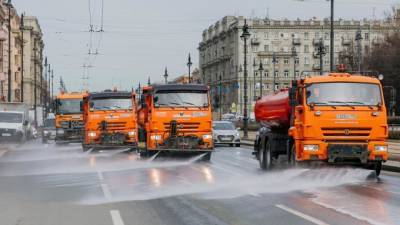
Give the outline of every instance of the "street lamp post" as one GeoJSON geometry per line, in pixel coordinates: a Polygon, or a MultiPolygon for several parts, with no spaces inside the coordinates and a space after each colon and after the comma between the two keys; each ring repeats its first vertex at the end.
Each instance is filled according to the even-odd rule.
{"type": "Polygon", "coordinates": [[[253,62],[253,100],[255,101],[257,97],[256,96],[256,75],[257,65],[254,57],[253,62]]]}
{"type": "Polygon", "coordinates": [[[191,83],[191,67],[193,63],[192,63],[190,54],[189,52],[187,65],[188,67],[188,79],[189,79],[188,83],[191,83]]]}
{"type": "Polygon", "coordinates": [[[51,90],[50,92],[51,84],[50,86],[51,82],[51,66],[49,62],[48,67],[48,73],[47,71],[48,77],[48,83],[47,81],[48,87],[47,85],[48,90],[47,91],[48,95],[47,99],[48,103],[48,108],[49,106],[48,112],[51,112],[52,105],[51,104],[51,90]]]}
{"type": "Polygon", "coordinates": [[[165,83],[166,85],[168,82],[168,71],[166,66],[164,75],[165,83]]]}
{"type": "Polygon", "coordinates": [[[21,37],[21,81],[20,98],[21,102],[24,102],[24,29],[24,14],[22,14],[21,17],[20,25],[21,37]]]}
{"type": "MultiPolygon", "coordinates": [[[[47,112],[48,112],[47,97],[48,99],[47,92],[47,85],[45,85],[46,88],[44,92],[44,107],[46,111],[47,112]]],[[[47,66],[49,65],[47,61],[47,57],[45,57],[44,67],[45,67],[44,71],[45,77],[45,83],[47,83],[47,74],[48,76],[47,70],[47,66]]]]}
{"type": "Polygon", "coordinates": [[[260,98],[262,97],[263,93],[263,83],[262,79],[263,69],[264,71],[262,62],[260,59],[259,69],[258,67],[260,78],[260,98]]]}
{"type": "Polygon", "coordinates": [[[12,7],[11,0],[8,0],[8,2],[6,4],[8,8],[8,102],[11,102],[12,89],[11,84],[11,63],[11,31],[12,33],[11,26],[11,9],[12,7]]]}
{"type": "Polygon", "coordinates": [[[249,29],[249,27],[246,20],[244,20],[244,25],[242,29],[242,35],[240,36],[244,42],[244,61],[243,65],[244,69],[244,103],[243,122],[243,136],[244,138],[248,138],[248,110],[247,105],[248,101],[247,90],[247,80],[248,76],[247,65],[247,41],[250,36],[249,29]]]}
{"type": "Polygon", "coordinates": [[[223,106],[222,101],[222,77],[220,74],[219,79],[219,120],[222,120],[222,104],[223,106]]]}
{"type": "Polygon", "coordinates": [[[330,30],[331,28],[330,43],[330,62],[331,72],[333,72],[335,70],[334,65],[334,0],[330,0],[331,2],[331,25],[330,30]]]}
{"type": "Polygon", "coordinates": [[[276,65],[276,54],[277,53],[273,52],[272,60],[273,66],[273,92],[277,91],[276,90],[276,67],[275,63],[276,65]]]}
{"type": "Polygon", "coordinates": [[[36,47],[37,42],[35,41],[34,40],[33,55],[33,63],[34,69],[33,73],[34,85],[33,84],[34,92],[34,121],[35,127],[37,124],[37,57],[37,45],[36,47]]]}

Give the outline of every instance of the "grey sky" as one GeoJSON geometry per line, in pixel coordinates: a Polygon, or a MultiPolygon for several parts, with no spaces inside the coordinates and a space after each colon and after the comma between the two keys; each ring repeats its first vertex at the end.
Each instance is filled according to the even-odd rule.
{"type": "MultiPolygon", "coordinates": [[[[264,17],[268,10],[270,18],[308,19],[314,17],[323,18],[329,16],[329,3],[325,0],[307,0],[303,2],[291,0],[240,0],[206,0],[200,1],[178,0],[148,0],[144,1],[130,0],[104,0],[104,34],[93,33],[93,48],[96,49],[100,38],[99,55],[91,57],[93,67],[90,71],[90,78],[89,82],[91,90],[101,90],[115,86],[121,86],[125,89],[136,88],[139,81],[146,84],[148,75],[154,81],[163,79],[164,67],[168,66],[169,73],[171,78],[187,72],[186,63],[188,51],[192,53],[195,68],[198,64],[198,53],[197,48],[203,30],[226,15],[238,15],[264,17]]],[[[44,34],[45,45],[45,53],[53,67],[57,76],[62,76],[69,90],[80,90],[82,86],[83,63],[87,57],[89,38],[89,0],[12,0],[19,13],[26,12],[27,15],[33,15],[38,17],[44,34]]],[[[400,2],[396,0],[336,0],[336,16],[348,19],[372,18],[374,10],[376,18],[383,18],[383,12],[400,2]]],[[[101,0],[91,0],[93,25],[100,26],[101,0]]]]}

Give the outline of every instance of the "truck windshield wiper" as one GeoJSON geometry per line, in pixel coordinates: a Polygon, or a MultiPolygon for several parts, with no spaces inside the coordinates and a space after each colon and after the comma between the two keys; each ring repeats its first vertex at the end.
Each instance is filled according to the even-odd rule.
{"type": "Polygon", "coordinates": [[[331,105],[326,102],[312,102],[309,104],[313,106],[318,105],[328,105],[335,109],[337,108],[333,105],[331,105]]]}
{"type": "Polygon", "coordinates": [[[348,106],[352,108],[353,109],[355,109],[355,107],[351,105],[350,104],[349,102],[339,101],[329,101],[329,103],[333,103],[344,104],[346,106],[348,106]]]}
{"type": "Polygon", "coordinates": [[[359,102],[353,101],[355,102],[348,102],[346,103],[353,104],[357,104],[369,107],[371,109],[372,109],[374,108],[370,105],[368,105],[363,102],[359,102]]]}

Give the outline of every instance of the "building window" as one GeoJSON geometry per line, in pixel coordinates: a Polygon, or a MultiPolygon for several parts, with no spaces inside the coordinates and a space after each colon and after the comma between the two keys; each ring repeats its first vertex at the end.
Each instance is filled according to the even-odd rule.
{"type": "Polygon", "coordinates": [[[255,72],[255,76],[258,76],[258,72],[256,70],[255,72]]]}
{"type": "Polygon", "coordinates": [[[329,40],[330,38],[330,33],[326,32],[325,33],[325,40],[329,40]]]}
{"type": "Polygon", "coordinates": [[[269,65],[270,61],[269,58],[265,58],[264,60],[264,64],[269,65]]]}
{"type": "Polygon", "coordinates": [[[274,39],[277,40],[279,39],[279,34],[280,33],[276,32],[274,34],[274,39]]]}
{"type": "Polygon", "coordinates": [[[299,58],[297,56],[295,59],[295,64],[299,64],[299,58]]]}
{"type": "Polygon", "coordinates": [[[309,59],[310,58],[306,57],[304,59],[304,65],[307,66],[310,64],[309,59]]]}
{"type": "Polygon", "coordinates": [[[279,90],[279,84],[276,84],[275,86],[275,90],[279,90]]]}
{"type": "Polygon", "coordinates": [[[304,39],[307,40],[309,39],[309,34],[310,33],[306,32],[304,34],[304,39]]]}
{"type": "Polygon", "coordinates": [[[309,46],[308,45],[304,45],[304,53],[309,53],[309,46]]]}
{"type": "Polygon", "coordinates": [[[284,77],[289,77],[289,72],[290,71],[286,70],[284,72],[284,77]]]}
{"type": "Polygon", "coordinates": [[[253,52],[257,52],[258,49],[257,46],[252,46],[252,50],[253,52]]]}
{"type": "Polygon", "coordinates": [[[330,65],[330,61],[329,58],[325,58],[324,63],[326,65],[330,65]]]}
{"type": "Polygon", "coordinates": [[[269,39],[269,33],[267,31],[265,34],[265,39],[269,39]]]}
{"type": "Polygon", "coordinates": [[[271,85],[268,84],[264,85],[267,91],[268,90],[270,89],[270,86],[271,85]]]}
{"type": "Polygon", "coordinates": [[[279,76],[279,72],[277,71],[275,71],[275,77],[278,77],[279,76]]]}
{"type": "Polygon", "coordinates": [[[365,33],[364,38],[367,42],[369,39],[369,33],[365,33]]]}
{"type": "Polygon", "coordinates": [[[289,64],[289,59],[287,58],[284,59],[284,64],[287,65],[289,64]]]}
{"type": "Polygon", "coordinates": [[[289,84],[287,83],[282,84],[284,85],[284,88],[288,88],[289,86],[289,84]]]}
{"type": "Polygon", "coordinates": [[[295,72],[295,76],[298,77],[299,77],[300,73],[297,69],[295,72]]]}
{"type": "Polygon", "coordinates": [[[285,46],[284,48],[283,46],[283,52],[288,52],[289,51],[289,47],[285,46]]]}
{"type": "Polygon", "coordinates": [[[264,45],[264,50],[265,52],[269,52],[269,45],[264,45]]]}
{"type": "Polygon", "coordinates": [[[330,47],[331,46],[327,45],[325,47],[325,52],[328,53],[330,52],[330,47]]]}
{"type": "Polygon", "coordinates": [[[267,71],[269,70],[265,71],[264,75],[265,77],[269,77],[269,71],[267,71]]]}
{"type": "Polygon", "coordinates": [[[315,39],[318,40],[320,39],[320,34],[321,33],[317,32],[315,34],[315,39]]]}

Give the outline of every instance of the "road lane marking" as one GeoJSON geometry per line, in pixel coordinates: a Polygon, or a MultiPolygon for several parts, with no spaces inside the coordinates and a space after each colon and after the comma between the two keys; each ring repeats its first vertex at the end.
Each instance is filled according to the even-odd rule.
{"type": "Polygon", "coordinates": [[[111,210],[110,212],[113,224],[114,225],[124,225],[124,223],[122,219],[119,211],[117,210],[111,210]]]}
{"type": "Polygon", "coordinates": [[[279,205],[279,204],[274,206],[288,212],[304,219],[312,223],[319,225],[330,225],[316,218],[305,214],[296,210],[295,210],[283,205],[279,205]]]}
{"type": "Polygon", "coordinates": [[[102,190],[104,195],[107,200],[111,200],[112,198],[112,196],[109,188],[107,184],[102,183],[101,186],[102,190]]]}

